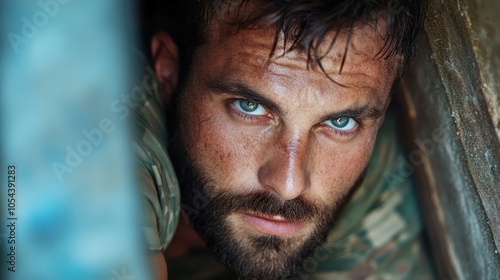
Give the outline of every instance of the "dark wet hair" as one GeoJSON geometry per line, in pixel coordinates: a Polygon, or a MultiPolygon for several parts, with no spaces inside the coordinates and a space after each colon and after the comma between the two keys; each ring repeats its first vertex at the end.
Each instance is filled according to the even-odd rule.
{"type": "MultiPolygon", "coordinates": [[[[347,54],[350,37],[355,26],[361,24],[369,24],[376,26],[378,20],[384,18],[387,23],[387,29],[382,36],[385,43],[377,55],[381,58],[388,58],[395,55],[401,55],[403,62],[408,62],[414,51],[417,34],[423,23],[425,5],[424,0],[177,0],[175,11],[178,21],[177,32],[178,42],[185,53],[180,57],[190,66],[192,53],[207,40],[207,27],[211,21],[217,18],[226,18],[229,10],[238,13],[249,3],[258,3],[249,16],[237,16],[232,23],[237,24],[239,28],[244,28],[259,25],[276,25],[276,32],[274,46],[270,54],[270,58],[274,53],[279,36],[283,34],[287,41],[287,51],[296,50],[306,51],[308,58],[308,65],[317,65],[322,68],[321,61],[324,54],[319,51],[319,46],[326,41],[326,35],[331,32],[348,31],[347,40],[340,71],[341,71],[347,54]]],[[[329,42],[330,48],[334,44],[335,36],[333,42],[329,42]]],[[[181,69],[181,75],[188,69],[181,69]]]]}

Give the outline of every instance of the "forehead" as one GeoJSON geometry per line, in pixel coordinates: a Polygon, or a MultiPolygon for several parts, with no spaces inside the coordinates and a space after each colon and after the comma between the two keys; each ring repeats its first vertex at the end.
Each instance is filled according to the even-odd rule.
{"type": "Polygon", "coordinates": [[[246,83],[265,84],[272,87],[305,88],[301,92],[333,92],[345,96],[344,92],[353,93],[368,92],[381,99],[388,94],[397,73],[397,68],[400,57],[396,56],[389,59],[380,58],[378,54],[385,44],[380,35],[380,31],[369,25],[355,26],[350,34],[343,29],[338,35],[334,32],[328,35],[318,50],[321,55],[324,72],[318,67],[310,67],[307,62],[307,53],[299,50],[285,51],[291,42],[280,36],[277,42],[274,55],[270,58],[274,43],[276,30],[274,26],[238,30],[236,26],[215,20],[209,25],[206,43],[198,48],[193,57],[194,71],[202,72],[198,79],[206,81],[210,79],[232,79],[241,80],[246,83]],[[341,73],[340,68],[345,56],[345,60],[341,73]],[[335,37],[335,43],[331,44],[335,37]]]}

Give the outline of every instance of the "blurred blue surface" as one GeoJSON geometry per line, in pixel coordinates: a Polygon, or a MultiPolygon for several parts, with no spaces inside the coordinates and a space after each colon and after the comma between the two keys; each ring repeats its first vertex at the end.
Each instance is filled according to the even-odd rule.
{"type": "Polygon", "coordinates": [[[129,52],[135,38],[135,24],[131,1],[117,0],[2,0],[0,10],[1,15],[0,50],[1,124],[2,128],[0,201],[1,213],[2,279],[42,280],[75,279],[149,279],[140,229],[140,195],[134,188],[136,181],[132,167],[134,158],[130,146],[129,119],[122,120],[111,108],[111,104],[130,89],[127,83],[133,74],[134,64],[129,52]],[[15,166],[15,180],[8,177],[9,166],[15,166]],[[15,198],[15,206],[9,209],[8,198],[15,198]],[[8,224],[15,222],[14,239],[8,224]],[[10,262],[13,250],[15,254],[15,263],[10,262]]]}

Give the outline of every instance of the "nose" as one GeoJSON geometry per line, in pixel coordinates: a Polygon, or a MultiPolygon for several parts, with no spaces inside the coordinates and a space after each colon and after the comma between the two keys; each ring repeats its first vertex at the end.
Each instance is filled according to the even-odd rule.
{"type": "Polygon", "coordinates": [[[310,177],[307,168],[307,164],[309,149],[308,139],[307,135],[300,137],[298,133],[289,133],[288,137],[285,133],[279,140],[271,143],[266,160],[260,168],[258,175],[260,184],[266,189],[276,194],[284,200],[291,200],[298,197],[310,189],[310,177]]]}

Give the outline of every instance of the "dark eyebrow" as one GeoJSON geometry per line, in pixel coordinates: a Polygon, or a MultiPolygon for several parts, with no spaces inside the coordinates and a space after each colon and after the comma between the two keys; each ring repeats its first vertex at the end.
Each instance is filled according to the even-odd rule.
{"type": "Polygon", "coordinates": [[[267,98],[262,94],[253,89],[246,85],[238,82],[221,81],[220,78],[212,81],[208,82],[208,88],[212,91],[216,93],[224,93],[233,95],[240,96],[253,102],[258,103],[266,107],[279,115],[283,115],[283,110],[274,102],[267,98]]]}
{"type": "Polygon", "coordinates": [[[327,115],[323,119],[325,120],[343,118],[355,118],[364,119],[362,118],[376,119],[382,116],[384,112],[383,106],[376,105],[374,106],[369,104],[364,106],[348,108],[344,110],[327,115]]]}

